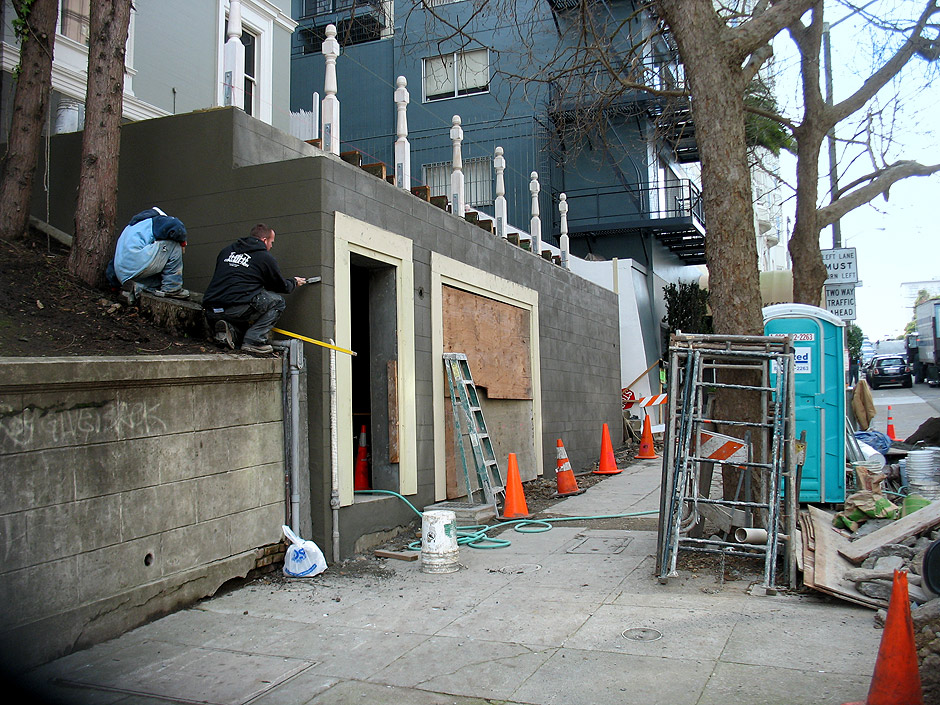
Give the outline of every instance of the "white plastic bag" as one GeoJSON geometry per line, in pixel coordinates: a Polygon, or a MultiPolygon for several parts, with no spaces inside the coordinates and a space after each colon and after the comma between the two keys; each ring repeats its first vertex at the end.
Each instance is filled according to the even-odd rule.
{"type": "Polygon", "coordinates": [[[299,538],[287,525],[283,525],[282,529],[285,536],[291,543],[286,552],[283,570],[284,575],[290,577],[313,577],[325,571],[327,567],[325,559],[322,552],[314,542],[299,538]]]}

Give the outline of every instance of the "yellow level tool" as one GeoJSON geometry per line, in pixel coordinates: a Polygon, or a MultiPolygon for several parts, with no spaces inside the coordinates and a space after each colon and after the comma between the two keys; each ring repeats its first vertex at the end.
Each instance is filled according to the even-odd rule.
{"type": "Polygon", "coordinates": [[[357,356],[356,352],[333,345],[298,334],[277,328],[272,328],[273,332],[279,333],[291,337],[313,344],[341,352],[353,356],[357,356]]]}

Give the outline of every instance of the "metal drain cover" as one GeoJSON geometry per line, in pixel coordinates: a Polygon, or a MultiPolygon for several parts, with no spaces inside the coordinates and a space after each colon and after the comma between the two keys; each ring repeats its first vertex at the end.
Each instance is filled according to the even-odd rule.
{"type": "Polygon", "coordinates": [[[662,638],[663,634],[656,629],[648,628],[630,628],[621,633],[624,638],[636,641],[654,641],[662,638]]]}
{"type": "Polygon", "coordinates": [[[541,569],[541,565],[537,564],[520,564],[501,567],[498,572],[505,574],[522,574],[534,572],[541,569]]]}

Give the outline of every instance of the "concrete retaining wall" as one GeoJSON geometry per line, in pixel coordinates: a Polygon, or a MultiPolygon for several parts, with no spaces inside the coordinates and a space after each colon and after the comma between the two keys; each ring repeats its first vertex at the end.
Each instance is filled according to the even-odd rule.
{"type": "Polygon", "coordinates": [[[108,638],[214,592],[224,581],[245,575],[257,565],[273,561],[284,517],[284,467],[280,360],[213,356],[191,356],[0,359],[0,605],[0,658],[6,666],[29,666],[108,638]]]}

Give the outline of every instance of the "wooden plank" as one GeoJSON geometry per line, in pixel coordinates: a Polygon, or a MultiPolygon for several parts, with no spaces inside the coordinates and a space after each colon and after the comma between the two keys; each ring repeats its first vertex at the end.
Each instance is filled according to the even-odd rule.
{"type": "Polygon", "coordinates": [[[477,222],[477,226],[491,234],[495,234],[495,227],[494,222],[490,219],[482,219],[477,222]]]}
{"type": "Polygon", "coordinates": [[[416,561],[420,556],[420,552],[414,551],[395,551],[381,550],[382,549],[373,552],[376,557],[393,559],[405,561],[416,561]]]}
{"type": "Polygon", "coordinates": [[[397,360],[388,360],[387,367],[388,409],[388,441],[389,463],[400,463],[398,404],[398,371],[397,360]]]}
{"type": "Polygon", "coordinates": [[[446,195],[439,196],[431,196],[430,201],[433,205],[444,210],[448,210],[448,199],[446,195]]]}
{"type": "Polygon", "coordinates": [[[317,139],[306,140],[306,143],[316,147],[322,149],[322,140],[319,138],[315,138],[317,139]]]}
{"type": "Polygon", "coordinates": [[[415,186],[411,188],[411,193],[420,199],[426,201],[430,202],[430,190],[429,186],[422,185],[420,186],[415,186]]]}
{"type": "Polygon", "coordinates": [[[443,332],[443,352],[460,352],[466,354],[475,385],[485,389],[489,399],[509,399],[532,400],[531,346],[530,335],[530,314],[527,310],[445,285],[442,289],[443,332]]]}
{"type": "Polygon", "coordinates": [[[371,164],[362,164],[360,168],[364,171],[383,180],[387,177],[386,166],[384,163],[373,163],[371,164]]]}
{"type": "Polygon", "coordinates": [[[879,547],[885,545],[899,542],[911,536],[940,525],[940,501],[935,501],[930,504],[863,537],[842,547],[839,552],[846,558],[855,563],[860,563],[879,547]]]}
{"type": "Polygon", "coordinates": [[[348,151],[340,152],[340,159],[357,167],[362,167],[362,154],[357,150],[352,150],[348,151]]]}
{"type": "Polygon", "coordinates": [[[810,505],[809,510],[812,519],[815,542],[813,581],[815,589],[851,602],[872,608],[887,607],[887,602],[869,597],[859,592],[854,583],[845,577],[848,570],[855,567],[840,554],[840,550],[850,542],[832,526],[833,515],[810,505]]]}

